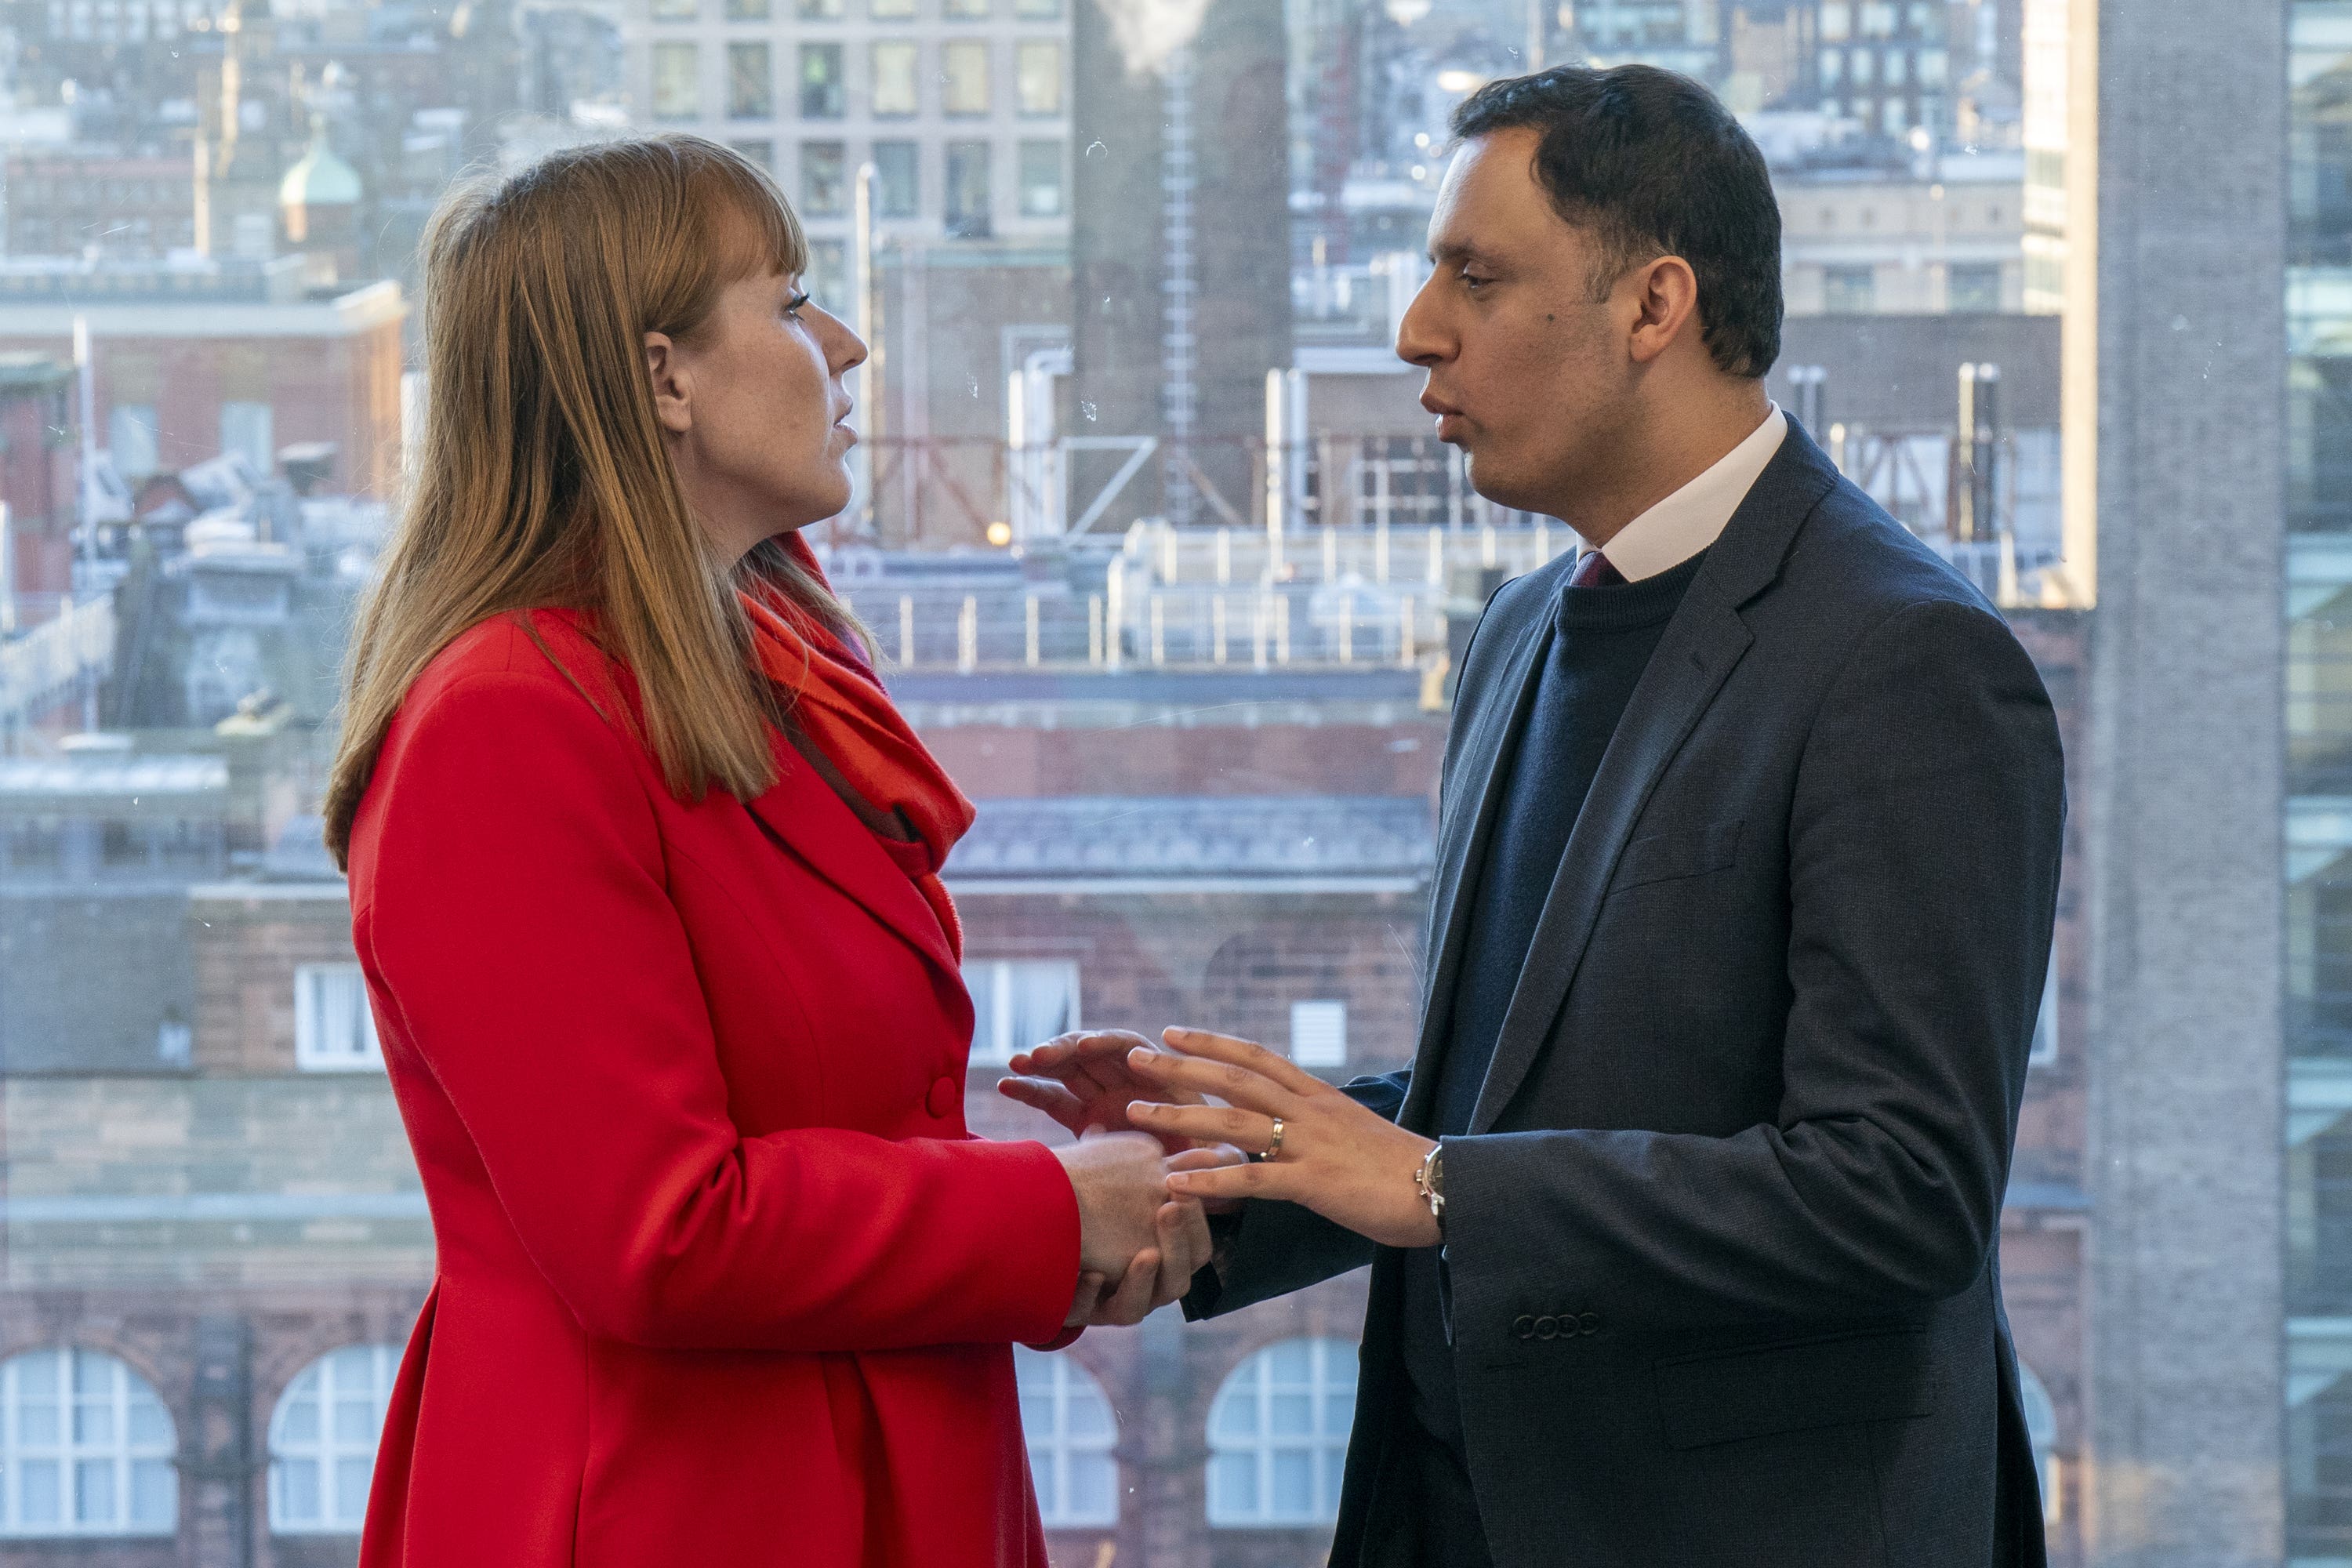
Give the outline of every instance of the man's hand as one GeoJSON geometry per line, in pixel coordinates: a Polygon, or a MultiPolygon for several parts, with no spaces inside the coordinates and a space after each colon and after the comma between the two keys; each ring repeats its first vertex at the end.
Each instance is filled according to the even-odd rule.
{"type": "MultiPolygon", "coordinates": [[[[1129,1326],[1183,1296],[1196,1272],[1209,1262],[1213,1247],[1200,1202],[1188,1199],[1171,1199],[1155,1215],[1156,1245],[1136,1255],[1116,1290],[1104,1289],[1099,1275],[1085,1276],[1096,1283],[1091,1306],[1083,1287],[1068,1324],[1129,1326]]],[[[1244,1163],[1247,1157],[1235,1149],[1195,1150],[1166,1161],[1169,1172],[1244,1163]]]]}
{"type": "Polygon", "coordinates": [[[1162,1138],[1224,1144],[1262,1154],[1273,1145],[1275,1119],[1285,1126],[1277,1156],[1250,1163],[1171,1173],[1167,1179],[1171,1194],[1207,1201],[1261,1198],[1295,1202],[1381,1245],[1413,1248],[1439,1244],[1440,1227],[1415,1187],[1415,1173],[1433,1143],[1396,1125],[1274,1052],[1248,1041],[1197,1030],[1171,1028],[1163,1032],[1167,1050],[1139,1044],[1127,1061],[1133,1073],[1160,1087],[1158,1092],[1128,1107],[1127,1122],[1162,1138]],[[1210,1094],[1227,1102],[1223,1108],[1199,1103],[1210,1094]]]}
{"type": "MultiPolygon", "coordinates": [[[[1144,1037],[1127,1030],[1069,1032],[1010,1058],[1010,1076],[999,1079],[998,1092],[1048,1115],[1075,1135],[1095,1129],[1114,1132],[1131,1131],[1127,1108],[1131,1101],[1145,1097],[1198,1104],[1198,1097],[1165,1089],[1131,1071],[1128,1061],[1131,1050],[1150,1047],[1144,1037]]],[[[1193,1141],[1179,1137],[1162,1137],[1163,1152],[1173,1156],[1194,1147],[1193,1141]]]]}

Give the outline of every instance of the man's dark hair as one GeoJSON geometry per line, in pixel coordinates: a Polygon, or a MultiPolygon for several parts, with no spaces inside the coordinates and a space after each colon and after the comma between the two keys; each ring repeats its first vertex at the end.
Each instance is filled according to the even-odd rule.
{"type": "Polygon", "coordinates": [[[1602,254],[1591,287],[1601,298],[1627,268],[1671,253],[1685,259],[1696,273],[1703,338],[1719,368],[1731,375],[1761,378],[1778,358],[1783,310],[1779,210],[1763,155],[1729,111],[1702,85],[1680,75],[1642,64],[1604,70],[1566,66],[1487,83],[1457,107],[1451,128],[1462,139],[1526,127],[1540,133],[1534,172],[1562,220],[1596,236],[1602,254]]]}

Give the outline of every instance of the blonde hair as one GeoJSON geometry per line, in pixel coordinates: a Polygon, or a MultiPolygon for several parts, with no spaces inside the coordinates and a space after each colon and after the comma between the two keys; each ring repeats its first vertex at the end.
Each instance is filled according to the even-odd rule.
{"type": "Polygon", "coordinates": [[[845,608],[772,539],[730,571],[709,552],[687,503],[656,420],[642,337],[652,331],[690,342],[728,283],[769,268],[802,274],[809,254],[799,221],[766,172],[733,150],[690,134],[622,139],[560,151],[504,179],[481,175],[451,191],[435,213],[422,243],[428,401],[414,486],[358,616],[346,663],[342,727],[325,803],[326,844],[339,866],[346,860],[352,823],[391,721],[418,675],[457,636],[497,615],[548,605],[590,609],[603,648],[633,674],[641,695],[642,735],[673,792],[697,799],[714,784],[747,800],[774,782],[765,725],[776,716],[764,685],[750,673],[750,629],[735,588],[762,582],[824,625],[855,635],[845,608]]]}

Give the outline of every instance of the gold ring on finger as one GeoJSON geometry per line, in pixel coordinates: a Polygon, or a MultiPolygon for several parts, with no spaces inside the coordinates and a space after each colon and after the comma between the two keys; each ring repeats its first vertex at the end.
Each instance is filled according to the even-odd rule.
{"type": "Polygon", "coordinates": [[[1286,1133],[1286,1126],[1283,1118],[1276,1117],[1272,1119],[1272,1135],[1271,1140],[1262,1157],[1265,1162],[1272,1162],[1279,1157],[1286,1133]]]}

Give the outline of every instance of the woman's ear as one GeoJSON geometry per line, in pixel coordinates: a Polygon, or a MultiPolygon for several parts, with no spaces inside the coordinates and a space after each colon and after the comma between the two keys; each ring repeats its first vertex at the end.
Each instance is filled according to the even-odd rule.
{"type": "Polygon", "coordinates": [[[667,334],[650,331],[643,337],[647,368],[653,390],[656,417],[667,432],[681,436],[691,428],[690,380],[675,342],[667,334]]]}

